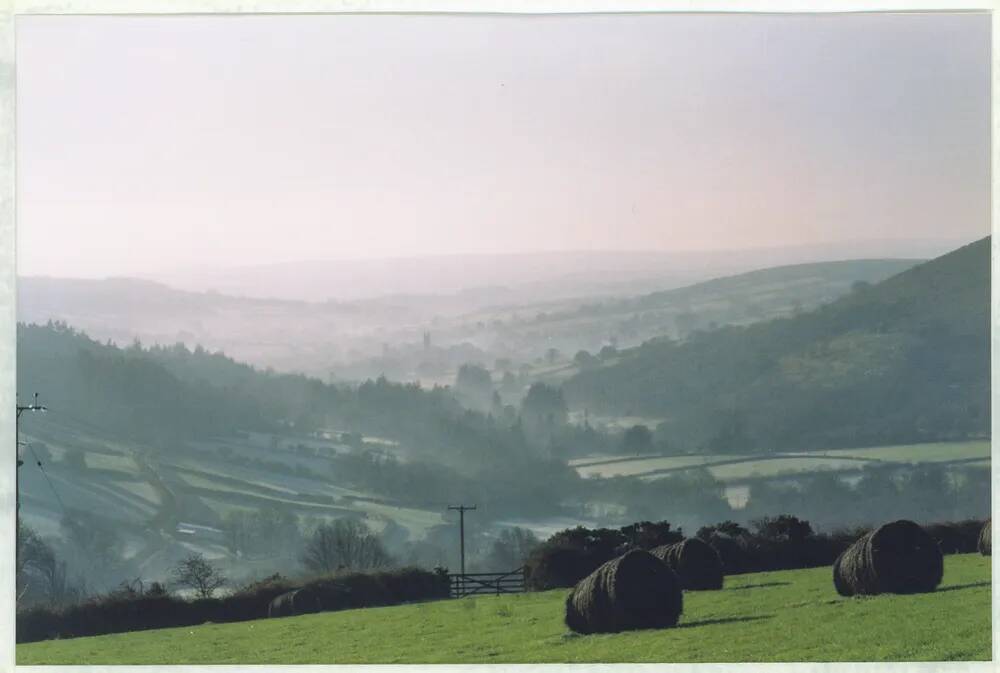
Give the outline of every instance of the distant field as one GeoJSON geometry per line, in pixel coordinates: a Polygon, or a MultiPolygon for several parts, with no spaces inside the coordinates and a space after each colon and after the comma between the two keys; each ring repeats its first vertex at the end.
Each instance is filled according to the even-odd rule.
{"type": "Polygon", "coordinates": [[[810,458],[784,458],[723,465],[708,468],[709,472],[717,479],[724,482],[744,479],[808,473],[823,471],[832,471],[855,470],[863,467],[864,463],[854,460],[846,459],[810,458]]]}
{"type": "Polygon", "coordinates": [[[364,501],[353,502],[351,506],[359,511],[384,519],[394,521],[407,529],[413,539],[417,539],[425,537],[427,529],[446,523],[441,512],[395,506],[379,503],[364,501]]]}
{"type": "Polygon", "coordinates": [[[979,440],[966,442],[934,443],[853,449],[832,450],[823,452],[826,456],[847,456],[869,458],[888,461],[909,462],[937,462],[978,458],[989,459],[991,454],[990,440],[979,440]]]}
{"type": "Polygon", "coordinates": [[[93,469],[100,469],[119,472],[129,475],[134,475],[138,473],[138,467],[135,462],[130,456],[119,454],[113,454],[89,452],[85,454],[85,463],[88,468],[93,469]]]}
{"type": "Polygon", "coordinates": [[[979,464],[990,459],[990,441],[973,441],[890,446],[802,453],[783,453],[772,456],[721,454],[696,456],[658,456],[622,457],[598,456],[570,461],[580,475],[586,477],[595,476],[608,477],[617,475],[659,477],[686,468],[704,466],[720,481],[728,481],[830,470],[838,471],[859,469],[869,462],[908,463],[966,461],[970,464],[979,464]]]}
{"type": "Polygon", "coordinates": [[[582,477],[599,476],[603,477],[616,476],[634,476],[662,470],[707,465],[720,460],[731,459],[735,456],[701,455],[703,456],[680,456],[660,457],[630,460],[624,461],[604,462],[597,464],[577,466],[576,470],[582,477]]]}
{"type": "MultiPolygon", "coordinates": [[[[254,433],[190,443],[186,450],[159,452],[147,447],[97,436],[88,426],[47,415],[22,429],[21,440],[45,445],[37,449],[44,463],[45,474],[29,459],[20,472],[25,519],[49,536],[61,536],[62,506],[93,513],[116,522],[133,525],[159,516],[218,528],[226,514],[278,506],[290,508],[299,516],[313,522],[354,515],[365,516],[373,529],[381,530],[390,519],[406,528],[412,540],[424,537],[428,528],[444,523],[441,510],[398,507],[367,493],[339,485],[327,455],[348,449],[333,438],[303,439],[254,433]],[[241,463],[223,458],[226,449],[236,456],[283,464],[300,472],[281,471],[254,460],[241,463]],[[319,456],[287,448],[301,444],[319,449],[319,456]],[[185,511],[181,516],[174,508],[178,504],[198,503],[199,509],[185,511]],[[80,470],[75,463],[62,462],[66,456],[82,459],[87,469],[80,470]],[[317,496],[334,497],[335,501],[311,499],[317,496]]],[[[215,555],[214,542],[199,534],[191,536],[176,536],[166,544],[215,555]]],[[[165,573],[168,568],[155,565],[159,556],[144,567],[144,573],[165,573]]],[[[389,440],[367,437],[384,448],[391,448],[389,440]]],[[[143,541],[138,538],[128,544],[142,546],[143,541]]]]}
{"type": "Polygon", "coordinates": [[[679,628],[584,636],[573,634],[562,624],[565,590],[500,597],[488,596],[229,624],[221,624],[17,645],[16,656],[18,665],[79,664],[305,664],[640,662],[783,662],[988,660],[990,656],[990,559],[977,555],[946,556],[944,581],[938,591],[928,594],[843,599],[833,591],[830,567],[727,577],[723,591],[687,592],[679,628]]]}
{"type": "Polygon", "coordinates": [[[134,481],[116,480],[114,485],[121,489],[129,492],[153,506],[157,506],[161,504],[161,499],[159,493],[149,483],[142,481],[134,481]]]}

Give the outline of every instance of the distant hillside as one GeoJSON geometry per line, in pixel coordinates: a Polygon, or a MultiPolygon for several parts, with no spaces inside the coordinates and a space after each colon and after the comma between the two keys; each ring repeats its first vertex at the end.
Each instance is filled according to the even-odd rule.
{"type": "Polygon", "coordinates": [[[681,448],[709,448],[715,451],[834,447],[984,436],[989,432],[989,239],[984,239],[873,285],[859,285],[847,296],[807,313],[744,327],[728,327],[696,333],[685,341],[654,340],[620,354],[614,363],[577,374],[563,386],[571,405],[600,413],[666,418],[659,432],[681,448]]]}
{"type": "Polygon", "coordinates": [[[262,430],[276,428],[280,419],[263,412],[260,404],[241,391],[181,380],[136,346],[125,349],[95,341],[83,333],[61,324],[47,326],[19,325],[17,332],[18,394],[24,396],[40,391],[46,405],[65,419],[85,421],[88,426],[99,428],[108,435],[168,447],[174,442],[201,437],[230,434],[235,430],[262,430]]]}
{"type": "Polygon", "coordinates": [[[148,344],[185,344],[192,349],[199,345],[212,350],[221,350],[241,360],[286,371],[327,372],[330,363],[346,355],[351,348],[365,348],[366,336],[370,353],[378,353],[381,343],[370,338],[371,332],[383,329],[396,330],[424,319],[425,307],[418,304],[406,306],[390,301],[363,303],[319,303],[245,298],[209,292],[190,292],[135,278],[86,279],[30,277],[18,279],[18,320],[24,324],[63,321],[97,338],[127,345],[137,338],[148,344]]]}
{"type": "Polygon", "coordinates": [[[37,391],[60,419],[84,424],[103,435],[143,443],[167,451],[176,451],[182,442],[230,437],[249,431],[280,432],[306,437],[327,428],[388,438],[401,444],[400,450],[416,459],[445,461],[452,467],[474,472],[493,461],[526,455],[523,437],[480,414],[473,414],[461,408],[447,389],[426,390],[414,385],[393,383],[380,378],[356,386],[333,385],[301,375],[266,372],[202,348],[132,346],[125,348],[99,342],[65,324],[18,325],[18,393],[23,397],[37,391]]]}
{"type": "Polygon", "coordinates": [[[745,324],[785,315],[832,301],[847,293],[855,283],[881,281],[923,261],[914,259],[860,259],[772,267],[714,279],[679,288],[630,297],[606,299],[596,303],[581,300],[570,310],[551,310],[537,318],[533,324],[548,329],[551,336],[561,331],[578,334],[594,332],[599,339],[612,332],[628,345],[657,336],[686,336],[690,331],[712,325],[745,324]]]}
{"type": "Polygon", "coordinates": [[[657,251],[593,250],[511,253],[438,255],[384,259],[341,259],[307,260],[240,267],[180,271],[145,276],[179,288],[200,291],[212,289],[230,295],[312,301],[369,299],[394,295],[446,295],[477,288],[488,290],[485,294],[508,303],[533,303],[584,296],[635,295],[757,269],[794,264],[858,258],[931,258],[960,244],[952,239],[872,239],[835,241],[761,248],[657,251]]]}
{"type": "MultiPolygon", "coordinates": [[[[597,274],[575,286],[575,297],[554,301],[543,291],[518,295],[502,288],[437,295],[401,295],[346,302],[315,303],[230,296],[211,292],[188,292],[149,281],[126,278],[99,280],[46,278],[20,278],[18,285],[18,319],[24,323],[66,322],[98,339],[127,344],[137,338],[146,344],[183,344],[222,351],[239,360],[283,371],[300,371],[326,379],[333,371],[339,380],[362,380],[383,374],[394,380],[452,382],[458,367],[470,361],[489,366],[502,359],[514,371],[547,355],[554,348],[568,362],[578,350],[596,351],[610,342],[626,348],[658,335],[683,336],[692,330],[714,324],[745,324],[792,313],[797,308],[810,308],[844,295],[855,281],[877,282],[915,264],[917,260],[876,259],[804,264],[760,270],[676,289],[644,294],[628,291],[611,276],[597,274]],[[425,332],[431,335],[430,348],[422,342],[425,332]],[[598,277],[606,284],[597,289],[598,277]]],[[[653,288],[673,286],[660,276],[653,288]]]]}
{"type": "Polygon", "coordinates": [[[722,294],[751,294],[747,299],[758,298],[763,299],[781,289],[816,287],[828,290],[832,287],[847,287],[856,282],[877,282],[910,268],[923,261],[918,259],[853,259],[849,260],[789,265],[751,271],[742,274],[714,279],[683,288],[648,294],[638,298],[632,302],[636,308],[651,308],[670,301],[686,300],[693,301],[722,294]]]}

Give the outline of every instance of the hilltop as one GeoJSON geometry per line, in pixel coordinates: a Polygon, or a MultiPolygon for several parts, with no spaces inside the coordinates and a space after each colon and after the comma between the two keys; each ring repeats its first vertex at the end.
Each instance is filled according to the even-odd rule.
{"type": "Polygon", "coordinates": [[[598,413],[662,418],[661,435],[679,445],[721,451],[826,448],[981,437],[989,433],[989,306],[990,240],[986,238],[874,284],[857,284],[849,295],[808,312],[742,327],[732,326],[696,332],[683,341],[657,339],[619,353],[616,360],[577,374],[563,385],[571,405],[598,413]]]}

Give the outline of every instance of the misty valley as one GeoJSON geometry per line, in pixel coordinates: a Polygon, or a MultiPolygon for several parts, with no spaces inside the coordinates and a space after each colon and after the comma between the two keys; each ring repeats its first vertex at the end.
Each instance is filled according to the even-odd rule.
{"type": "Polygon", "coordinates": [[[58,2],[4,12],[9,75],[0,97],[6,116],[5,224],[8,366],[15,368],[13,513],[15,616],[8,665],[314,665],[982,661],[1000,657],[992,627],[991,203],[991,20],[989,9],[843,12],[791,2],[775,11],[701,12],[678,0],[645,3],[642,11],[559,2],[496,10],[464,2],[461,11],[380,11],[321,0],[306,13],[220,0],[212,12],[90,0],[96,11],[68,15],[58,2]]]}
{"type": "Polygon", "coordinates": [[[591,277],[579,295],[564,290],[577,275],[513,289],[320,301],[250,297],[176,289],[152,280],[21,279],[17,366],[21,401],[37,391],[48,410],[20,418],[21,539],[29,557],[19,564],[19,600],[24,604],[60,604],[136,582],[168,584],[177,565],[196,552],[216,566],[231,588],[276,575],[407,566],[459,570],[458,503],[477,506],[464,517],[464,563],[469,572],[506,572],[522,566],[532,550],[558,531],[625,527],[636,522],[664,522],[688,536],[725,522],[744,527],[782,515],[794,515],[822,534],[855,529],[898,517],[928,523],[988,517],[990,509],[989,240],[984,239],[934,259],[872,259],[777,266],[688,282],[644,269],[641,288],[606,285],[591,277]],[[361,545],[335,559],[315,557],[316,541],[329,532],[361,545]]]}

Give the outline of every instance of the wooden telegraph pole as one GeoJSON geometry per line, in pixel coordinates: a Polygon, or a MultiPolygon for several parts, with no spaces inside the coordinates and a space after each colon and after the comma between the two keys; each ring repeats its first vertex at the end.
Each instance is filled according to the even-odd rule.
{"type": "Polygon", "coordinates": [[[19,421],[21,414],[25,411],[39,411],[43,412],[47,410],[45,406],[38,404],[38,392],[34,393],[32,405],[16,405],[15,436],[16,476],[16,520],[19,525],[19,510],[20,506],[19,485],[19,469],[23,464],[20,455],[19,426],[19,421]]]}
{"type": "Polygon", "coordinates": [[[476,505],[468,506],[461,505],[457,506],[448,506],[448,510],[455,510],[460,512],[460,542],[461,574],[465,576],[465,563],[464,540],[464,515],[466,511],[476,510],[476,505]]]}

